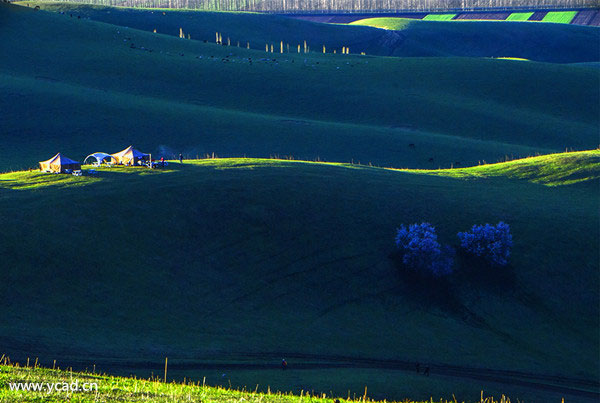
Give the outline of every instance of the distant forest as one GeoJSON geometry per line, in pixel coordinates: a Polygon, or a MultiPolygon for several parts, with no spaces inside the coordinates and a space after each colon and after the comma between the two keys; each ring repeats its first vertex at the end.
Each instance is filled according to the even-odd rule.
{"type": "Polygon", "coordinates": [[[368,12],[433,12],[456,11],[492,10],[515,9],[551,9],[600,7],[600,0],[61,0],[79,3],[88,3],[102,5],[134,7],[192,9],[207,10],[234,11],[247,11],[289,13],[335,13],[368,12]]]}

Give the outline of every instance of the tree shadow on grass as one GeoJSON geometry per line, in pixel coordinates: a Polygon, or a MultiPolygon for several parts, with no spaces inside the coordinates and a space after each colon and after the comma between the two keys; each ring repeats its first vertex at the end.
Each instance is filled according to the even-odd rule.
{"type": "Polygon", "coordinates": [[[446,315],[455,319],[460,320],[472,326],[482,326],[484,321],[480,318],[467,307],[461,299],[459,289],[456,285],[453,276],[437,277],[430,274],[421,273],[404,264],[402,260],[402,252],[396,251],[389,255],[399,274],[400,285],[399,289],[403,296],[414,304],[426,310],[437,309],[446,315]]]}
{"type": "Polygon", "coordinates": [[[460,252],[457,254],[453,274],[441,277],[437,277],[431,274],[422,273],[404,264],[402,260],[403,255],[401,251],[395,251],[388,256],[397,270],[400,284],[398,288],[400,293],[409,301],[420,308],[427,310],[437,309],[447,316],[460,320],[471,326],[485,327],[485,320],[467,307],[466,302],[471,291],[495,295],[504,295],[513,293],[516,289],[516,274],[514,269],[511,265],[503,266],[494,265],[482,258],[460,252]]]}
{"type": "Polygon", "coordinates": [[[480,257],[469,255],[462,252],[457,254],[457,270],[454,276],[456,281],[463,286],[467,285],[472,288],[495,294],[503,294],[514,291],[516,284],[516,274],[514,269],[511,265],[501,266],[492,264],[480,257]]]}

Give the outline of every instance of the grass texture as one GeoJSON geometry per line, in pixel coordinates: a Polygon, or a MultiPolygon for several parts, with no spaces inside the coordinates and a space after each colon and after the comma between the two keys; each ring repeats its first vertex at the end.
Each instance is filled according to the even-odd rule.
{"type": "Polygon", "coordinates": [[[590,380],[596,378],[598,298],[598,151],[555,155],[449,171],[398,171],[359,165],[260,159],[215,159],[170,163],[168,169],[106,168],[82,177],[24,172],[0,175],[0,208],[4,212],[0,246],[5,268],[0,277],[0,306],[6,318],[1,325],[3,347],[9,356],[94,364],[111,371],[148,377],[165,355],[181,363],[179,377],[208,378],[216,385],[224,372],[236,386],[265,385],[265,378],[274,390],[313,390],[358,394],[369,384],[373,397],[395,399],[451,398],[450,390],[463,400],[475,400],[482,388],[532,401],[560,398],[559,393],[440,377],[429,378],[385,369],[309,368],[288,376],[270,367],[243,367],[247,362],[277,362],[283,357],[303,363],[328,363],[328,357],[360,350],[356,357],[395,359],[462,366],[512,370],[590,380]],[[456,232],[468,230],[473,224],[509,222],[516,243],[506,276],[479,279],[458,275],[449,281],[447,296],[405,281],[390,262],[395,228],[401,224],[425,221],[437,226],[441,242],[456,245],[456,232]],[[226,366],[221,371],[193,365],[208,361],[226,366]]]}
{"type": "Polygon", "coordinates": [[[542,22],[547,22],[558,23],[569,24],[577,14],[577,11],[566,11],[562,12],[556,11],[552,11],[547,13],[545,17],[542,20],[542,22]]]}
{"type": "MultiPolygon", "coordinates": [[[[119,377],[96,373],[91,370],[79,372],[68,370],[42,368],[32,362],[30,367],[7,364],[0,366],[0,402],[12,403],[38,401],[51,402],[75,401],[80,403],[118,401],[158,403],[177,402],[216,402],[235,403],[246,402],[257,403],[261,402],[294,403],[333,403],[337,401],[347,403],[369,402],[378,403],[367,395],[368,389],[362,397],[344,398],[323,394],[315,394],[310,391],[302,391],[298,394],[275,392],[260,392],[252,390],[207,385],[202,381],[165,382],[165,379],[158,376],[145,379],[130,377],[119,377]],[[84,382],[96,384],[97,388],[92,392],[35,391],[12,391],[9,384],[18,382],[52,384],[62,388],[64,384],[72,385],[76,380],[80,385],[84,382]]],[[[510,403],[510,400],[502,396],[497,400],[492,397],[483,397],[483,393],[479,403],[510,403]]],[[[403,400],[404,403],[421,403],[413,400],[403,400]]],[[[451,403],[446,400],[435,400],[440,403],[451,403]]]]}
{"type": "Polygon", "coordinates": [[[456,14],[427,14],[423,19],[423,20],[428,21],[449,21],[456,17],[456,14]]]}
{"type": "Polygon", "coordinates": [[[79,161],[94,151],[115,152],[131,144],[146,152],[171,158],[182,151],[189,158],[215,152],[218,156],[292,156],[297,159],[371,163],[381,166],[427,168],[474,165],[480,160],[494,162],[509,156],[518,157],[560,151],[566,148],[589,149],[597,146],[599,79],[594,68],[467,58],[384,58],[320,53],[278,54],[189,40],[10,5],[0,4],[1,32],[6,39],[0,46],[7,57],[0,67],[0,87],[5,95],[0,101],[4,114],[1,127],[3,146],[0,152],[0,171],[29,168],[59,151],[79,161]]]}
{"type": "Polygon", "coordinates": [[[517,13],[512,13],[507,17],[506,21],[527,21],[533,14],[533,12],[515,12],[517,13]]]}

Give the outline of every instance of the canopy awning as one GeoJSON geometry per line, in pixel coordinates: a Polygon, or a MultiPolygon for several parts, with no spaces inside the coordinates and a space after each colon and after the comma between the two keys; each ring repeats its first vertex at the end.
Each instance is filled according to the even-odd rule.
{"type": "Polygon", "coordinates": [[[101,163],[105,161],[108,157],[109,160],[114,158],[113,156],[107,153],[101,152],[97,152],[87,156],[84,160],[84,165],[88,159],[93,158],[95,159],[97,163],[101,163]]]}

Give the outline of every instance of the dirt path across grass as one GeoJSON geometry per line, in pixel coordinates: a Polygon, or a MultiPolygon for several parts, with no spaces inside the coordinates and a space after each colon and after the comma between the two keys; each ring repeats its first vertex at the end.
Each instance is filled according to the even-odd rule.
{"type": "MultiPolygon", "coordinates": [[[[169,368],[176,370],[268,370],[278,369],[282,358],[288,360],[288,370],[310,370],[340,368],[380,369],[391,370],[398,370],[408,372],[416,372],[416,361],[412,361],[392,359],[376,359],[336,355],[327,355],[281,352],[270,352],[266,353],[230,353],[224,358],[228,361],[223,361],[223,356],[216,362],[217,356],[206,361],[196,360],[177,361],[169,359],[169,368]]],[[[426,366],[430,368],[430,377],[441,376],[492,382],[499,384],[527,387],[536,390],[560,393],[574,397],[582,397],[594,399],[600,399],[600,382],[593,380],[569,377],[513,371],[452,365],[420,361],[421,374],[426,366]]],[[[144,370],[160,367],[159,363],[144,361],[118,361],[103,360],[95,362],[109,368],[132,369],[144,370]]]]}

